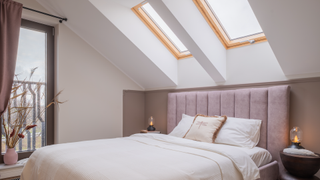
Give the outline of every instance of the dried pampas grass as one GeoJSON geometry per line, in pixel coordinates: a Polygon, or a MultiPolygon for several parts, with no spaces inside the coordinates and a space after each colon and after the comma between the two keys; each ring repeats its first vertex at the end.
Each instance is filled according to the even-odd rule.
{"type": "MultiPolygon", "coordinates": [[[[6,121],[4,117],[2,119],[2,123],[4,130],[7,148],[14,148],[20,140],[24,138],[24,133],[37,126],[36,123],[43,114],[45,113],[46,109],[55,104],[61,104],[65,102],[58,101],[58,96],[63,92],[61,91],[56,94],[51,102],[40,110],[40,116],[37,116],[35,123],[29,115],[33,108],[32,101],[27,96],[31,94],[28,92],[40,93],[40,89],[43,84],[42,82],[37,82],[34,86],[30,86],[27,88],[23,88],[24,84],[29,82],[25,80],[19,81],[16,74],[16,83],[14,83],[11,92],[11,97],[8,103],[7,112],[8,110],[8,115],[7,119],[9,119],[12,121],[6,121]]],[[[30,80],[37,68],[33,68],[30,73],[29,80],[30,80]]],[[[42,93],[41,99],[45,98],[45,93],[42,93]]]]}

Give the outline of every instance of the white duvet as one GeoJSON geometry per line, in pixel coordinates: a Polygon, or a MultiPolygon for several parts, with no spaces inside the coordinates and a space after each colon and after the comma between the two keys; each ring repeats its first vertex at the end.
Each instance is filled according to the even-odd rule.
{"type": "Polygon", "coordinates": [[[252,160],[249,155],[235,147],[209,143],[199,142],[171,136],[159,134],[136,134],[129,137],[88,141],[47,146],[36,150],[29,159],[23,170],[21,177],[22,180],[122,180],[224,180],[253,180],[259,178],[259,172],[258,168],[252,160]]]}

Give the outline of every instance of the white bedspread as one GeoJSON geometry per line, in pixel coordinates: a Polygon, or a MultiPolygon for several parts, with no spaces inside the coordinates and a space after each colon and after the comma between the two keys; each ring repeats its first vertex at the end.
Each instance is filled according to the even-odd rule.
{"type": "Polygon", "coordinates": [[[166,135],[156,134],[136,134],[129,137],[88,141],[47,146],[36,150],[29,159],[24,168],[21,176],[22,180],[125,180],[214,180],[251,180],[259,178],[259,170],[248,154],[231,146],[199,142],[166,135]]]}

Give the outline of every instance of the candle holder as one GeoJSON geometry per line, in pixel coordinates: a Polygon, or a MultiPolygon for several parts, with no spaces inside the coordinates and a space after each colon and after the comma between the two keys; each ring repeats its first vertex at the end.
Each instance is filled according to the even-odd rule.
{"type": "Polygon", "coordinates": [[[155,131],[156,129],[154,126],[154,118],[151,116],[148,120],[149,127],[146,129],[149,131],[155,131]]]}
{"type": "Polygon", "coordinates": [[[301,146],[302,136],[302,130],[298,127],[293,127],[293,129],[291,129],[290,134],[290,139],[292,143],[288,148],[302,149],[306,149],[305,148],[301,146]]]}

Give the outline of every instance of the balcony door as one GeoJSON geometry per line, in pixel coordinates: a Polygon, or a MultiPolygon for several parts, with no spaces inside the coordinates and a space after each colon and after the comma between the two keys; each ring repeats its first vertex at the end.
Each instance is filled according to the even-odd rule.
{"type": "MultiPolygon", "coordinates": [[[[26,20],[22,20],[20,32],[18,51],[17,59],[16,63],[14,84],[21,83],[23,90],[27,90],[28,94],[25,98],[32,103],[29,119],[38,126],[32,129],[26,133],[24,139],[17,144],[15,148],[19,155],[19,159],[25,158],[30,156],[32,152],[41,147],[55,143],[54,142],[54,108],[52,105],[42,116],[40,111],[53,99],[54,95],[54,27],[49,26],[26,20]],[[35,92],[32,90],[39,83],[42,85],[39,91],[35,92]],[[32,77],[30,78],[31,69],[35,69],[32,77]]],[[[3,155],[6,151],[5,139],[3,131],[3,127],[1,124],[1,132],[2,136],[1,143],[1,162],[3,162],[3,155]]],[[[13,121],[9,117],[8,111],[6,111],[1,118],[7,121],[13,121]]],[[[12,107],[18,102],[14,101],[12,107]]]]}

